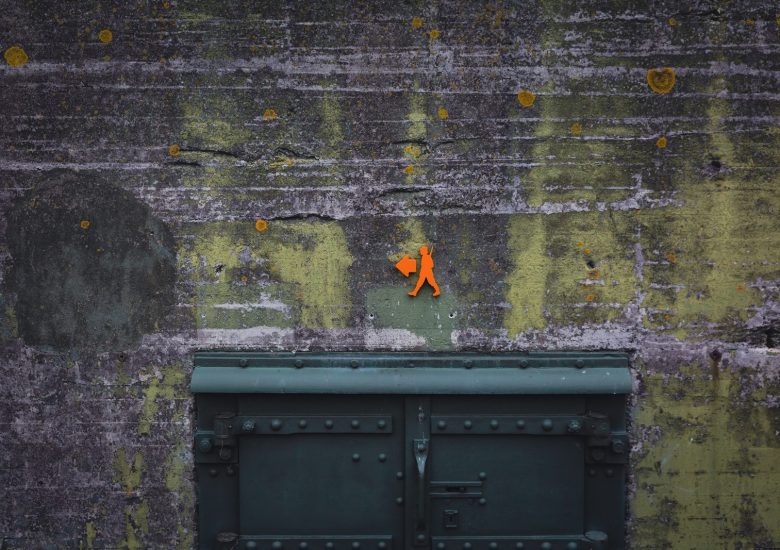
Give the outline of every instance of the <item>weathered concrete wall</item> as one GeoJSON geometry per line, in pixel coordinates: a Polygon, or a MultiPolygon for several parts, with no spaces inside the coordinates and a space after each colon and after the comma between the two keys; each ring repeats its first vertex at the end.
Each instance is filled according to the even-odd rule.
{"type": "Polygon", "coordinates": [[[8,548],[190,548],[195,540],[189,378],[194,349],[507,350],[611,349],[632,351],[636,370],[629,528],[632,548],[751,548],[755,545],[780,546],[780,297],[780,168],[780,5],[767,2],[564,2],[421,2],[43,2],[3,0],[0,4],[0,140],[0,258],[2,262],[0,305],[0,536],[8,548]],[[410,285],[392,267],[393,260],[433,242],[442,297],[406,298],[410,285]]]}

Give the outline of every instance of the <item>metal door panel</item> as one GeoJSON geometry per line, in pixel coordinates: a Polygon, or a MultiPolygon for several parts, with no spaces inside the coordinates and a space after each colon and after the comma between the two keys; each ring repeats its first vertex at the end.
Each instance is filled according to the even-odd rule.
{"type": "Polygon", "coordinates": [[[435,484],[431,491],[432,535],[497,535],[566,534],[583,532],[584,458],[582,438],[563,436],[497,436],[475,435],[442,436],[437,434],[432,437],[429,459],[431,463],[430,476],[431,484],[435,484]],[[459,519],[448,527],[446,518],[454,512],[459,519]]]}
{"type": "Polygon", "coordinates": [[[251,533],[303,534],[367,534],[400,532],[403,510],[394,502],[403,489],[395,473],[402,468],[402,460],[391,435],[313,434],[296,434],[285,436],[257,436],[241,440],[240,463],[253,465],[243,470],[239,494],[241,505],[240,521],[242,532],[251,533]]]}

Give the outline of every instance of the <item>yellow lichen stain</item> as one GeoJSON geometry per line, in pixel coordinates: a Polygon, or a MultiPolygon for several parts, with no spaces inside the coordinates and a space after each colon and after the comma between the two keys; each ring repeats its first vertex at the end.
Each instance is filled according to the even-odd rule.
{"type": "Polygon", "coordinates": [[[179,156],[181,152],[181,150],[180,145],[176,144],[171,144],[168,148],[168,154],[173,157],[179,156]]]}
{"type": "Polygon", "coordinates": [[[673,549],[753,548],[757,541],[780,541],[780,505],[779,446],[776,431],[777,415],[766,395],[771,383],[759,369],[749,368],[730,369],[721,363],[705,367],[695,364],[683,365],[667,373],[643,373],[641,377],[644,394],[639,396],[634,421],[635,444],[632,456],[635,485],[641,489],[634,492],[630,506],[632,510],[631,535],[634,550],[673,549]]]}
{"type": "Polygon", "coordinates": [[[522,90],[518,92],[516,98],[521,107],[526,108],[530,108],[534,104],[536,97],[534,93],[528,90],[522,90]]]}
{"type": "Polygon", "coordinates": [[[166,0],[166,1],[163,2],[163,8],[167,10],[171,8],[171,6],[170,2],[166,0]]]}
{"type": "Polygon", "coordinates": [[[113,465],[114,469],[114,482],[122,485],[127,496],[132,495],[140,486],[143,469],[143,456],[139,450],[135,452],[132,463],[128,462],[126,455],[125,449],[120,448],[117,454],[113,465]]]}
{"type": "Polygon", "coordinates": [[[402,236],[396,240],[394,248],[395,252],[387,256],[388,261],[394,264],[398,262],[404,255],[412,255],[410,252],[418,251],[421,246],[429,246],[432,244],[426,234],[422,221],[418,218],[409,218],[395,225],[391,234],[393,237],[402,236]]]}
{"type": "Polygon", "coordinates": [[[648,84],[652,91],[659,94],[668,94],[673,88],[676,81],[676,77],[675,70],[670,67],[663,67],[661,68],[652,68],[647,71],[646,78],[648,84]]]}
{"type": "Polygon", "coordinates": [[[150,511],[148,502],[142,500],[137,506],[130,505],[125,508],[126,533],[126,537],[122,546],[128,550],[140,550],[144,546],[139,542],[138,533],[149,534],[149,513],[150,511]]]}
{"type": "Polygon", "coordinates": [[[677,257],[674,253],[670,252],[665,255],[666,260],[671,264],[676,264],[677,262],[677,257]]]}
{"type": "Polygon", "coordinates": [[[605,322],[623,315],[621,307],[603,307],[603,303],[629,305],[635,297],[636,274],[630,253],[631,245],[625,237],[633,232],[634,221],[630,213],[610,213],[589,212],[552,215],[519,215],[511,218],[507,227],[509,256],[514,266],[505,278],[506,300],[512,306],[505,312],[504,323],[510,338],[529,330],[546,328],[551,325],[566,325],[605,322]],[[599,251],[598,266],[589,267],[592,248],[599,251]],[[580,238],[576,247],[572,246],[574,234],[580,238]],[[590,280],[583,280],[583,270],[590,280]],[[586,242],[592,246],[584,249],[586,242]]]}
{"type": "Polygon", "coordinates": [[[80,221],[79,225],[81,229],[85,230],[89,228],[91,224],[92,223],[88,220],[84,219],[80,221]]]}
{"type": "Polygon", "coordinates": [[[586,303],[587,302],[593,302],[596,298],[597,297],[593,294],[589,294],[585,296],[586,303]]]}
{"type": "Polygon", "coordinates": [[[744,283],[738,283],[736,286],[737,293],[738,292],[746,292],[747,288],[747,285],[744,283]]]}
{"type": "MultiPolygon", "coordinates": [[[[642,245],[670,249],[686,261],[673,270],[663,262],[646,264],[644,275],[646,292],[644,302],[648,315],[644,324],[649,328],[661,328],[679,339],[696,340],[710,337],[713,330],[723,331],[720,337],[727,339],[743,338],[740,332],[733,329],[748,320],[765,302],[760,290],[751,284],[757,279],[777,277],[776,252],[780,243],[776,212],[780,203],[774,190],[751,181],[753,172],[746,170],[747,162],[739,153],[742,141],[735,137],[724,122],[732,113],[731,100],[715,97],[707,101],[706,114],[709,120],[703,127],[706,139],[700,152],[710,158],[716,158],[732,171],[715,179],[702,179],[700,159],[694,154],[681,159],[676,169],[681,173],[678,196],[684,205],[664,215],[648,212],[641,233],[649,238],[642,245]],[[653,311],[675,314],[675,327],[667,327],[653,311]],[[746,285],[744,291],[735,290],[740,282],[746,285]],[[764,210],[754,208],[758,203],[767,205],[764,210]],[[665,288],[654,288],[652,283],[662,283],[665,288]]],[[[726,77],[721,75],[713,78],[709,91],[713,92],[728,89],[726,77]]],[[[777,179],[767,180],[775,185],[777,179]]]]}
{"type": "Polygon", "coordinates": [[[656,140],[656,144],[655,142],[657,148],[662,149],[666,148],[668,144],[668,140],[666,136],[661,136],[656,140]]]}
{"type": "MultiPolygon", "coordinates": [[[[94,544],[97,536],[97,530],[92,522],[87,522],[84,527],[85,533],[84,539],[79,539],[78,550],[89,550],[95,548],[94,544]]],[[[9,550],[13,550],[13,547],[9,547],[9,550]]]]}
{"type": "Polygon", "coordinates": [[[449,118],[449,114],[447,109],[443,107],[439,107],[437,111],[437,114],[440,120],[446,120],[449,118]]]}
{"type": "Polygon", "coordinates": [[[27,63],[29,59],[25,51],[21,47],[17,46],[10,46],[4,53],[4,58],[7,64],[13,67],[18,67],[22,66],[27,63]]]}
{"type": "Polygon", "coordinates": [[[267,241],[267,257],[277,277],[295,287],[295,296],[300,307],[300,326],[307,328],[341,328],[347,326],[351,307],[348,283],[348,270],[353,261],[343,228],[337,222],[277,222],[274,226],[286,240],[267,241]]]}
{"type": "Polygon", "coordinates": [[[752,18],[746,18],[745,21],[744,21],[747,26],[754,26],[755,24],[755,20],[752,18]]]}
{"type": "Polygon", "coordinates": [[[576,244],[576,246],[581,248],[585,246],[585,243],[582,241],[578,241],[576,244]]]}
{"type": "Polygon", "coordinates": [[[428,34],[431,40],[435,40],[439,38],[440,36],[440,31],[437,29],[432,29],[428,34]]]}
{"type": "Polygon", "coordinates": [[[577,122],[573,124],[572,124],[570,128],[570,130],[571,134],[575,136],[579,136],[582,134],[583,128],[581,124],[582,123],[577,122]]]}
{"type": "Polygon", "coordinates": [[[278,118],[278,114],[275,110],[271,108],[268,108],[264,110],[262,117],[265,121],[277,119],[278,118]]]}
{"type": "Polygon", "coordinates": [[[413,17],[411,22],[411,26],[416,29],[419,29],[423,27],[424,22],[422,18],[418,16],[414,17],[413,17]]]}
{"type": "Polygon", "coordinates": [[[530,329],[543,329],[547,323],[544,314],[544,299],[547,276],[550,269],[549,259],[546,253],[546,229],[543,216],[518,216],[511,219],[507,228],[509,239],[508,246],[515,266],[506,279],[507,286],[506,299],[512,306],[505,314],[504,323],[511,338],[530,329]]]}
{"type": "Polygon", "coordinates": [[[192,280],[200,282],[200,290],[194,300],[194,314],[200,327],[233,329],[254,326],[295,326],[307,328],[342,328],[348,325],[351,309],[348,270],[353,261],[342,227],[336,222],[295,222],[275,221],[259,239],[252,223],[239,222],[217,222],[192,229],[197,235],[178,255],[180,268],[191,274],[192,280]],[[259,265],[269,278],[269,286],[263,293],[285,304],[286,313],[264,312],[245,321],[239,321],[225,317],[224,310],[215,309],[214,305],[228,302],[243,303],[257,299],[253,285],[242,286],[234,283],[248,263],[259,265]]]}
{"type": "Polygon", "coordinates": [[[414,172],[414,166],[410,165],[408,165],[404,168],[404,172],[408,175],[412,175],[414,172]]]}
{"type": "Polygon", "coordinates": [[[110,44],[113,40],[113,32],[109,29],[102,29],[98,34],[98,38],[100,42],[104,44],[110,44]]]}
{"type": "Polygon", "coordinates": [[[158,398],[166,400],[169,405],[175,404],[177,396],[177,389],[183,384],[185,376],[184,372],[180,365],[171,365],[159,369],[152,367],[151,378],[148,387],[144,389],[143,393],[144,401],[138,425],[138,433],[144,435],[149,434],[158,409],[158,398]]]}
{"type": "Polygon", "coordinates": [[[667,21],[668,25],[672,27],[676,27],[680,24],[679,23],[674,17],[670,17],[667,21]]]}
{"type": "Polygon", "coordinates": [[[191,485],[188,481],[190,464],[189,450],[184,443],[180,443],[166,458],[163,470],[165,474],[164,480],[166,489],[178,498],[182,504],[181,509],[176,507],[174,512],[179,519],[177,543],[176,548],[180,550],[186,550],[193,547],[193,533],[182,526],[187,523],[185,518],[189,518],[194,511],[194,496],[191,485]]]}
{"type": "Polygon", "coordinates": [[[419,158],[422,154],[422,149],[419,145],[409,144],[404,149],[404,155],[410,158],[415,159],[419,158]]]}
{"type": "Polygon", "coordinates": [[[259,219],[255,221],[255,227],[256,231],[261,232],[265,232],[268,228],[268,222],[263,219],[259,219]]]}
{"type": "MultiPolygon", "coordinates": [[[[182,102],[183,119],[184,125],[180,137],[192,147],[197,148],[219,148],[223,150],[227,150],[245,145],[252,138],[252,132],[247,125],[247,116],[254,108],[249,100],[243,100],[233,96],[211,95],[203,96],[193,96],[191,100],[182,102]]],[[[205,180],[201,174],[192,179],[196,185],[203,186],[205,180]]],[[[218,169],[209,167],[212,171],[218,169]]]]}
{"type": "MultiPolygon", "coordinates": [[[[321,156],[325,158],[337,158],[343,155],[344,151],[344,134],[342,126],[343,116],[341,105],[338,94],[331,92],[326,92],[323,96],[320,106],[321,117],[321,121],[319,129],[319,135],[323,142],[324,146],[321,150],[321,156]]],[[[340,163],[334,163],[330,166],[334,172],[339,170],[340,163]]]]}

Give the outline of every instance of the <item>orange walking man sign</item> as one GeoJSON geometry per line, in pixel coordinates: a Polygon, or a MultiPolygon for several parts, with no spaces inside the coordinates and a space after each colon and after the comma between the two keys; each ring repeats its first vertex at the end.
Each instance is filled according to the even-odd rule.
{"type": "MultiPolygon", "coordinates": [[[[421,258],[419,275],[417,283],[413,291],[409,292],[409,296],[416,297],[423,284],[427,282],[434,290],[433,294],[434,298],[440,295],[440,290],[434,276],[433,269],[435,264],[432,258],[433,247],[431,247],[430,253],[426,246],[422,246],[420,249],[421,258]]],[[[417,271],[416,260],[405,256],[395,264],[396,268],[406,277],[417,271]]]]}

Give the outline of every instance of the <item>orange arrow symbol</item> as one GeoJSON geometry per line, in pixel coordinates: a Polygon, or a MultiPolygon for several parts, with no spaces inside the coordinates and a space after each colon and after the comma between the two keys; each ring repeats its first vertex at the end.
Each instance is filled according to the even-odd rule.
{"type": "Polygon", "coordinates": [[[409,277],[410,274],[416,272],[417,268],[415,259],[412,259],[407,255],[400,260],[394,265],[405,277],[409,277]]]}

